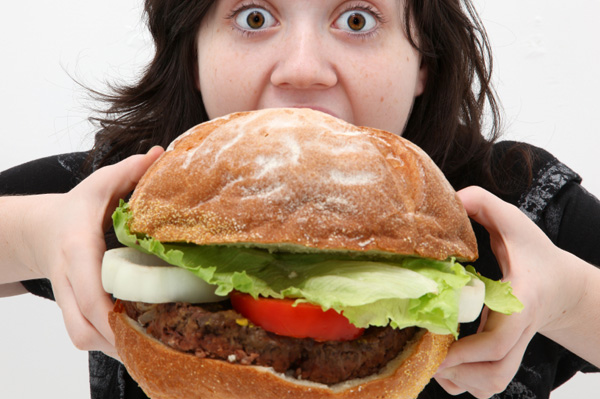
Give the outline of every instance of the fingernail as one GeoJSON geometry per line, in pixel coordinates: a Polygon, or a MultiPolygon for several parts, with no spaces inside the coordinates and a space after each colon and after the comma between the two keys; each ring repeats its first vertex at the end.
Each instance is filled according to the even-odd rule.
{"type": "Polygon", "coordinates": [[[155,150],[156,148],[160,148],[162,151],[162,147],[158,145],[156,145],[152,147],[147,151],[146,155],[147,154],[148,154],[155,150]]]}

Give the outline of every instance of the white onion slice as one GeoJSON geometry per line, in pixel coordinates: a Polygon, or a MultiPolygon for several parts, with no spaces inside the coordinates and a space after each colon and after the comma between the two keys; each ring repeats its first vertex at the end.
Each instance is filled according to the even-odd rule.
{"type": "Polygon", "coordinates": [[[459,300],[459,310],[458,323],[464,323],[471,322],[477,319],[483,307],[485,296],[485,284],[480,280],[476,278],[472,278],[468,284],[462,288],[459,300]]]}
{"type": "Polygon", "coordinates": [[[182,268],[170,265],[156,256],[145,254],[130,247],[113,249],[105,252],[102,265],[102,283],[106,292],[110,293],[118,299],[151,303],[183,302],[196,303],[201,303],[221,301],[228,298],[215,295],[216,286],[207,283],[192,273],[182,268]]]}

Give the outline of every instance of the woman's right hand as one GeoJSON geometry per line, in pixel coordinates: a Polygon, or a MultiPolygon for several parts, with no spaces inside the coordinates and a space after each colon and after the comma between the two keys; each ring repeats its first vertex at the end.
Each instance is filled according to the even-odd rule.
{"type": "Polygon", "coordinates": [[[57,304],[61,309],[67,330],[74,345],[81,350],[98,350],[116,358],[114,336],[110,328],[107,315],[113,306],[110,296],[104,291],[101,281],[101,260],[106,249],[104,234],[111,225],[111,216],[120,198],[124,198],[132,191],[143,174],[162,153],[162,148],[156,146],[146,154],[132,156],[116,164],[99,169],[66,194],[37,196],[38,204],[25,219],[30,222],[24,247],[28,250],[32,268],[40,275],[50,279],[57,304]]]}

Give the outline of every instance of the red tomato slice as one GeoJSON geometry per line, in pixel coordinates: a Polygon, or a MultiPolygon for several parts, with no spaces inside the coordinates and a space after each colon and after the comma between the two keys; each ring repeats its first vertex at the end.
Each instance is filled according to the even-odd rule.
{"type": "Polygon", "coordinates": [[[259,298],[255,299],[250,295],[237,292],[233,292],[229,296],[234,309],[253,323],[268,331],[281,335],[299,338],[312,338],[318,341],[326,341],[335,340],[340,341],[356,339],[362,335],[364,330],[353,325],[342,315],[331,309],[324,312],[319,306],[307,303],[300,303],[294,307],[294,299],[259,298]]]}

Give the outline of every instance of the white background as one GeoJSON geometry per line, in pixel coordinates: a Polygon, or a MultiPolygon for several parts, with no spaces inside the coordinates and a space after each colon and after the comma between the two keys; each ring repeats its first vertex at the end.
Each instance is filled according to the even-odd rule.
{"type": "MultiPolygon", "coordinates": [[[[0,170],[37,158],[58,153],[89,149],[93,130],[86,120],[91,103],[72,79],[97,89],[103,89],[105,80],[130,80],[150,57],[148,38],[140,18],[140,0],[105,0],[101,2],[28,0],[4,5],[0,12],[0,170]]],[[[599,0],[574,0],[567,3],[554,0],[475,0],[476,5],[488,30],[495,52],[495,82],[504,106],[507,138],[525,141],[544,147],[583,176],[585,188],[600,196],[600,176],[597,165],[600,130],[598,126],[600,79],[598,75],[600,52],[599,0]]],[[[0,300],[0,398],[88,398],[87,353],[81,353],[72,347],[63,325],[60,311],[54,303],[27,295],[0,300]]],[[[593,398],[600,390],[600,375],[577,377],[555,392],[552,399],[593,398]]]]}

